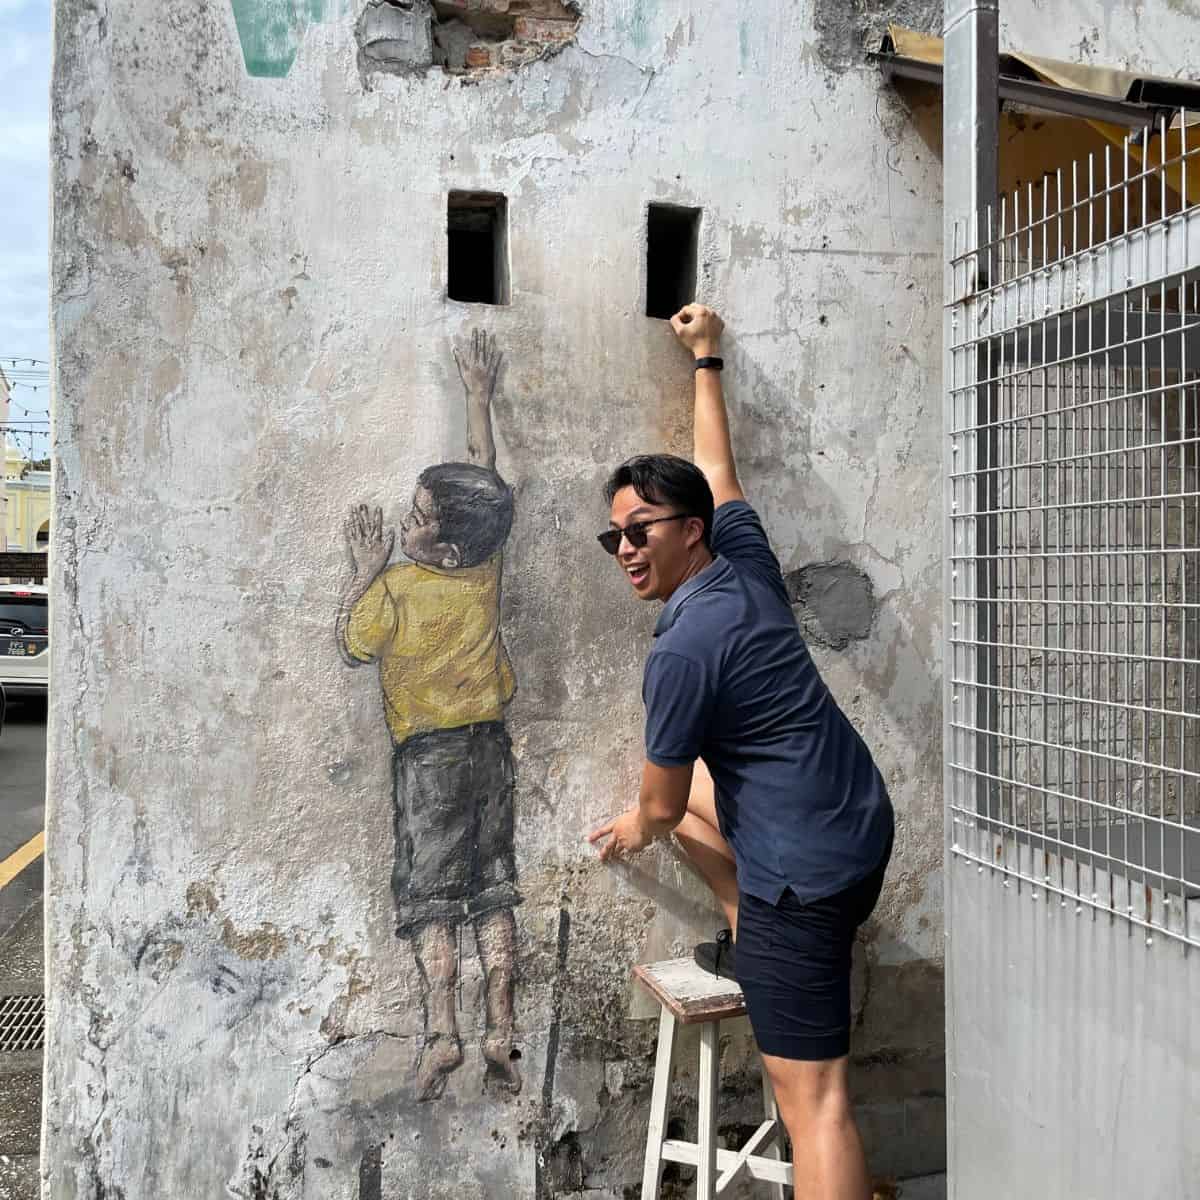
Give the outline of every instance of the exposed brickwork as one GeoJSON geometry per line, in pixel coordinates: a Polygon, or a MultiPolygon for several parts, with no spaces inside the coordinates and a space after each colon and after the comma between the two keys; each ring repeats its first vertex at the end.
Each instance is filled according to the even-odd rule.
{"type": "Polygon", "coordinates": [[[434,42],[439,50],[438,60],[449,72],[471,74],[515,68],[555,52],[574,38],[581,18],[579,10],[562,0],[434,0],[434,42]]]}
{"type": "Polygon", "coordinates": [[[521,17],[514,22],[514,35],[516,39],[526,41],[555,42],[567,41],[574,36],[577,22],[574,18],[565,19],[521,17]]]}

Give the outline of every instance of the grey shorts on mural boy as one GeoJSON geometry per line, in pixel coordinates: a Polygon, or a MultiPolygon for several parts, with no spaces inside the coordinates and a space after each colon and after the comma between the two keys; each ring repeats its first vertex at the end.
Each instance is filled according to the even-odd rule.
{"type": "Polygon", "coordinates": [[[396,849],[392,883],[397,912],[397,935],[408,936],[430,922],[456,923],[519,904],[513,846],[513,807],[514,771],[510,741],[503,721],[418,733],[395,747],[393,820],[396,849]]]}

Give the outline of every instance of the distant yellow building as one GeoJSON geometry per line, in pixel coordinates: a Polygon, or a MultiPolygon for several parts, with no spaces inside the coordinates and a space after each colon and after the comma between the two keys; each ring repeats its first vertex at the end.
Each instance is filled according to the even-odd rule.
{"type": "Polygon", "coordinates": [[[4,481],[2,495],[6,501],[4,517],[7,549],[11,551],[39,551],[48,549],[50,533],[50,471],[26,471],[27,464],[19,450],[5,444],[4,481]]]}

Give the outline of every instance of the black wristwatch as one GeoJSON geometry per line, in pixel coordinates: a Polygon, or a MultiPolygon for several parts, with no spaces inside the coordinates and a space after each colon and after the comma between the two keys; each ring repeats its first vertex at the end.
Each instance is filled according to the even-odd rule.
{"type": "Polygon", "coordinates": [[[723,358],[715,356],[705,356],[695,359],[694,370],[707,369],[713,369],[719,371],[723,370],[724,362],[723,358]]]}

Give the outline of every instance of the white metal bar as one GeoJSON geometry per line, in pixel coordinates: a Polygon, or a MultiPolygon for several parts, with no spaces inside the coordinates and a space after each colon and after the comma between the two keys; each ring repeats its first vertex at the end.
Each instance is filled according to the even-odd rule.
{"type": "Polygon", "coordinates": [[[1197,152],[1182,129],[1178,155],[1168,153],[1165,121],[1132,149],[1127,139],[1118,158],[1106,149],[1099,179],[1094,158],[1072,166],[1069,191],[1062,169],[999,200],[999,221],[983,238],[955,239],[948,263],[946,330],[947,661],[946,752],[947,833],[955,859],[975,833],[987,830],[988,846],[976,856],[1018,894],[1076,896],[1080,913],[1094,912],[1198,945],[1185,911],[1187,895],[1200,890],[1200,426],[1194,363],[1200,361],[1200,243],[1192,227],[1200,216],[1187,202],[1187,162],[1197,152]],[[968,267],[988,262],[981,289],[968,267]],[[1167,171],[1178,168],[1177,199],[1167,171]]]}
{"type": "Polygon", "coordinates": [[[1044,317],[1079,310],[1086,306],[1117,299],[1130,290],[1159,283],[1160,279],[1200,270],[1200,242],[1194,241],[1200,224],[1200,205],[1183,213],[1167,216],[1135,234],[1125,234],[1037,271],[1010,273],[1003,282],[961,300],[971,322],[970,311],[978,306],[988,313],[994,305],[1009,315],[993,332],[997,335],[1011,334],[1024,325],[1020,314],[1037,313],[1044,317]],[[1059,279],[1065,272],[1075,285],[1064,292],[1059,279]],[[1092,267],[1085,277],[1076,269],[1085,262],[1092,267]],[[1149,262],[1156,253],[1163,267],[1150,267],[1149,262]]]}

